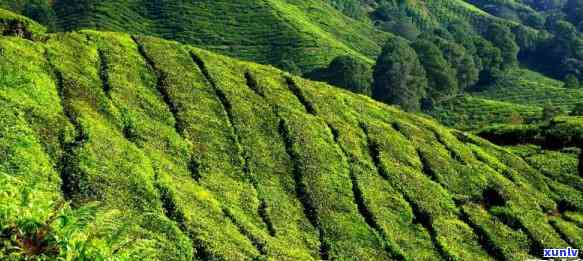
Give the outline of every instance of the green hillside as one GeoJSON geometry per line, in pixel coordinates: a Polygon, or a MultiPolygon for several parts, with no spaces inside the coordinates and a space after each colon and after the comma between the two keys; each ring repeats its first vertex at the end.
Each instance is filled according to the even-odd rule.
{"type": "Polygon", "coordinates": [[[583,117],[579,116],[558,116],[547,122],[538,124],[508,125],[495,125],[479,130],[479,135],[487,138],[498,144],[507,145],[534,144],[547,148],[556,149],[573,147],[577,147],[583,144],[583,117]]]}
{"type": "Polygon", "coordinates": [[[509,124],[514,123],[518,124],[537,121],[541,118],[542,112],[542,108],[535,105],[526,105],[508,102],[504,102],[494,99],[486,99],[476,95],[461,95],[439,103],[434,109],[429,112],[430,115],[445,125],[459,129],[468,130],[476,130],[494,124],[509,124]]]}
{"type": "Polygon", "coordinates": [[[579,88],[575,89],[564,88],[564,83],[544,76],[532,71],[520,69],[511,72],[496,84],[482,92],[477,92],[476,96],[484,98],[524,105],[537,106],[541,107],[547,103],[560,107],[567,111],[572,110],[575,105],[583,100],[583,89],[579,88]]]}
{"type": "Polygon", "coordinates": [[[544,106],[550,106],[561,109],[565,114],[571,111],[583,100],[583,89],[579,88],[571,89],[564,87],[564,83],[544,76],[531,70],[523,69],[513,69],[505,74],[500,80],[490,86],[483,87],[484,90],[470,92],[439,103],[429,114],[444,124],[458,129],[477,130],[493,124],[509,124],[534,123],[542,120],[542,114],[544,106]]]}
{"type": "MultiPolygon", "coordinates": [[[[374,29],[370,24],[348,18],[332,7],[319,0],[256,0],[234,1],[225,0],[211,1],[149,1],[143,0],[121,1],[108,0],[104,1],[76,1],[62,0],[52,3],[42,1],[46,7],[45,12],[53,12],[57,31],[64,30],[94,29],[147,35],[176,40],[256,62],[273,64],[284,67],[291,63],[306,71],[325,65],[338,55],[348,54],[372,64],[388,34],[374,29]]],[[[20,5],[5,0],[0,5],[24,13],[23,5],[34,1],[20,1],[20,5]]]]}
{"type": "MultiPolygon", "coordinates": [[[[70,31],[84,29],[91,29],[147,35],[175,40],[247,60],[275,65],[280,68],[291,70],[297,67],[304,73],[326,65],[336,56],[347,54],[372,64],[390,33],[384,32],[378,22],[370,12],[380,5],[384,5],[386,1],[356,1],[362,10],[354,20],[334,7],[334,3],[318,0],[256,0],[234,1],[223,0],[213,1],[150,1],[142,0],[120,1],[107,0],[103,1],[89,0],[84,1],[62,0],[58,1],[38,0],[0,0],[0,6],[32,17],[56,31],[70,31]]],[[[425,31],[452,23],[464,23],[482,34],[491,23],[505,24],[515,32],[518,44],[525,49],[532,47],[533,43],[546,36],[531,28],[514,21],[494,16],[463,0],[425,1],[408,0],[401,3],[402,8],[420,31],[425,31]]]]}
{"type": "Polygon", "coordinates": [[[571,175],[572,184],[542,171],[519,156],[475,136],[446,128],[424,116],[406,113],[388,105],[317,82],[308,81],[270,67],[228,58],[186,45],[150,37],[91,31],[43,35],[37,42],[10,36],[0,36],[0,219],[0,259],[38,258],[89,259],[103,258],[177,260],[316,260],[320,259],[397,260],[519,260],[542,255],[542,248],[580,247],[583,210],[583,192],[575,185],[582,177],[571,175]]]}
{"type": "MultiPolygon", "coordinates": [[[[479,0],[453,0],[431,1],[408,0],[398,1],[376,0],[365,1],[357,0],[335,0],[332,2],[356,2],[360,5],[361,9],[356,13],[358,18],[366,21],[371,20],[376,23],[380,23],[387,18],[390,20],[398,19],[393,12],[389,17],[379,17],[375,12],[387,5],[392,6],[397,6],[402,11],[404,15],[423,31],[434,28],[438,28],[451,23],[463,23],[469,25],[482,34],[491,23],[500,23],[505,25],[512,29],[516,36],[517,43],[524,49],[530,49],[533,41],[541,40],[547,37],[546,33],[540,31],[534,28],[529,24],[509,17],[498,16],[489,12],[484,6],[493,6],[486,1],[486,4],[481,5],[479,0]]],[[[499,6],[515,1],[497,1],[495,6],[499,6]]]]}

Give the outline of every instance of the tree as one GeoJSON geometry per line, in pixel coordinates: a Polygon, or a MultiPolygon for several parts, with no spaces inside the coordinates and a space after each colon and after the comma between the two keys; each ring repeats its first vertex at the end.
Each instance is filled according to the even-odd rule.
{"type": "MultiPolygon", "coordinates": [[[[457,75],[458,82],[461,90],[466,90],[475,85],[479,82],[481,71],[485,69],[483,66],[482,58],[479,54],[483,56],[489,56],[483,53],[489,50],[478,50],[478,47],[484,48],[489,42],[480,36],[475,35],[469,25],[455,22],[448,25],[448,29],[451,33],[458,44],[462,45],[465,50],[465,55],[462,59],[457,69],[458,70],[457,75]],[[488,43],[478,44],[477,41],[484,41],[488,43]]],[[[492,63],[485,61],[487,66],[492,66],[492,63]]],[[[491,45],[485,48],[496,48],[491,45]]],[[[496,57],[487,60],[496,60],[496,57]]],[[[499,65],[493,65],[497,67],[499,65]]]]}
{"type": "Polygon", "coordinates": [[[544,28],[549,31],[554,31],[557,23],[560,21],[562,21],[567,20],[567,19],[566,15],[562,12],[558,11],[553,11],[548,14],[546,18],[544,28]]]}
{"type": "Polygon", "coordinates": [[[531,13],[526,17],[525,22],[526,24],[534,28],[539,29],[543,29],[544,27],[545,22],[545,18],[541,15],[537,13],[531,13]]]}
{"type": "Polygon", "coordinates": [[[279,68],[281,68],[283,70],[295,75],[302,75],[302,72],[300,68],[293,60],[288,59],[284,59],[279,62],[279,68]]]}
{"type": "Polygon", "coordinates": [[[476,50],[476,55],[480,63],[480,67],[479,84],[486,85],[492,83],[500,75],[500,71],[502,66],[502,56],[501,51],[490,42],[485,39],[481,37],[474,37],[473,39],[476,50]]]}
{"type": "Polygon", "coordinates": [[[463,90],[470,86],[476,84],[479,78],[479,71],[474,62],[472,57],[466,50],[463,46],[450,41],[449,41],[444,44],[442,48],[444,56],[452,68],[454,68],[456,77],[459,84],[459,89],[463,90]]]}
{"type": "Polygon", "coordinates": [[[409,40],[415,40],[420,33],[420,32],[416,26],[411,20],[410,18],[405,18],[407,19],[400,19],[394,22],[390,27],[390,32],[392,32],[400,36],[409,40]]]}
{"type": "Polygon", "coordinates": [[[555,117],[559,115],[564,114],[564,112],[560,107],[552,105],[551,103],[548,103],[544,105],[542,115],[542,119],[544,122],[548,122],[552,120],[555,117]]]}
{"type": "Polygon", "coordinates": [[[567,74],[567,75],[572,74],[578,78],[579,79],[583,79],[583,59],[570,58],[566,58],[561,62],[560,67],[562,69],[562,73],[567,74]]]}
{"type": "Polygon", "coordinates": [[[570,114],[568,115],[575,116],[583,116],[583,103],[577,103],[574,107],[570,114]]]}
{"type": "Polygon", "coordinates": [[[465,47],[455,42],[453,37],[450,33],[439,32],[442,30],[435,30],[437,34],[446,36],[448,38],[444,38],[436,35],[425,35],[424,38],[434,43],[442,53],[448,64],[452,69],[458,85],[457,89],[463,90],[477,83],[479,76],[479,71],[474,61],[474,57],[472,57],[471,53],[467,52],[465,47]]]}
{"type": "MultiPolygon", "coordinates": [[[[476,49],[473,39],[475,37],[479,37],[474,33],[472,28],[470,25],[459,22],[453,22],[447,25],[447,29],[450,33],[454,39],[456,43],[461,44],[465,48],[467,53],[473,56],[475,56],[477,50],[476,49]]],[[[474,62],[479,69],[479,61],[474,58],[474,62]]]]}
{"type": "Polygon", "coordinates": [[[52,8],[47,1],[39,0],[35,0],[33,1],[27,1],[24,6],[23,11],[23,15],[33,19],[51,29],[55,29],[56,23],[56,14],[52,8]]]}
{"type": "Polygon", "coordinates": [[[579,22],[583,20],[583,0],[568,0],[564,8],[565,13],[566,13],[569,20],[573,22],[579,22]]]}
{"type": "Polygon", "coordinates": [[[577,38],[577,29],[570,22],[564,21],[558,21],[556,24],[553,32],[558,41],[569,43],[575,41],[577,38]]]}
{"type": "Polygon", "coordinates": [[[432,29],[431,35],[433,35],[446,40],[449,42],[455,42],[455,39],[451,32],[449,32],[446,28],[442,28],[440,27],[433,30],[432,29]]]}
{"type": "Polygon", "coordinates": [[[362,6],[360,1],[358,0],[331,0],[331,4],[336,8],[341,11],[348,16],[349,16],[356,19],[362,19],[365,15],[366,13],[362,6]]]}
{"type": "Polygon", "coordinates": [[[420,32],[412,18],[404,10],[405,6],[404,2],[399,3],[393,2],[385,2],[380,6],[373,11],[370,15],[373,20],[375,20],[377,25],[381,30],[390,32],[412,41],[416,39],[420,32]]]}
{"type": "Polygon", "coordinates": [[[488,26],[486,34],[486,38],[490,41],[497,47],[501,50],[502,60],[503,58],[502,68],[505,69],[513,67],[517,65],[517,57],[519,50],[519,48],[515,41],[514,37],[512,33],[508,27],[501,25],[497,23],[493,23],[488,26]]]}
{"type": "Polygon", "coordinates": [[[523,0],[520,2],[522,2],[529,5],[537,10],[543,11],[547,10],[551,10],[559,8],[563,5],[564,1],[562,0],[523,0]]]}
{"type": "Polygon", "coordinates": [[[516,22],[520,22],[520,18],[518,13],[514,10],[513,9],[508,7],[509,6],[497,6],[496,10],[494,12],[496,16],[509,20],[515,21],[516,22]]]}
{"type": "Polygon", "coordinates": [[[564,87],[566,88],[573,89],[578,88],[580,87],[580,83],[578,79],[575,75],[571,74],[570,74],[566,76],[564,82],[564,87]]]}
{"type": "Polygon", "coordinates": [[[558,78],[565,78],[569,74],[573,74],[580,79],[583,79],[583,39],[578,36],[577,29],[570,23],[563,20],[559,20],[554,23],[553,30],[554,37],[545,42],[545,44],[539,48],[537,61],[543,68],[545,72],[558,78]]]}
{"type": "Polygon", "coordinates": [[[321,70],[317,70],[307,75],[310,78],[316,80],[324,81],[328,83],[351,91],[357,93],[363,94],[368,96],[372,96],[372,72],[368,64],[347,55],[337,57],[329,64],[328,68],[321,70]]]}
{"type": "Polygon", "coordinates": [[[477,66],[474,61],[473,57],[466,53],[461,59],[457,69],[457,74],[456,74],[460,90],[465,90],[469,88],[477,83],[479,79],[479,71],[477,66]]]}
{"type": "Polygon", "coordinates": [[[437,46],[431,42],[426,40],[420,40],[413,43],[412,46],[415,50],[422,65],[425,70],[428,83],[428,94],[432,99],[437,100],[442,97],[446,97],[456,93],[459,90],[455,71],[450,66],[443,56],[441,52],[437,46]]]}
{"type": "Polygon", "coordinates": [[[524,124],[524,119],[521,114],[515,111],[514,111],[509,115],[508,122],[509,124],[520,125],[520,124],[524,124]]]}
{"type": "Polygon", "coordinates": [[[415,51],[403,40],[399,38],[392,38],[387,42],[377,60],[374,70],[373,98],[391,104],[395,104],[401,106],[404,110],[411,111],[418,111],[420,108],[420,101],[425,95],[427,87],[427,81],[424,70],[419,60],[415,51]]]}

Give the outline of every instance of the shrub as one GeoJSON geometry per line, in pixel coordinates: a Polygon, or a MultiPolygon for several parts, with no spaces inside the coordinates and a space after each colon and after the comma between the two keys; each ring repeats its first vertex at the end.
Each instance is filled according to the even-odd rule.
{"type": "Polygon", "coordinates": [[[570,74],[566,76],[564,82],[564,87],[566,88],[573,89],[578,88],[580,87],[580,83],[578,79],[575,75],[571,74],[570,74]]]}
{"type": "Polygon", "coordinates": [[[570,114],[572,116],[583,116],[583,103],[580,103],[576,104],[570,114]]]}
{"type": "Polygon", "coordinates": [[[541,120],[547,122],[551,121],[554,117],[564,114],[564,112],[561,108],[548,103],[543,107],[542,117],[541,120]]]}
{"type": "Polygon", "coordinates": [[[343,55],[335,58],[326,69],[316,70],[307,76],[315,80],[324,81],[328,83],[351,91],[355,93],[363,94],[368,96],[372,96],[372,73],[370,67],[363,62],[347,55],[343,55]]]}

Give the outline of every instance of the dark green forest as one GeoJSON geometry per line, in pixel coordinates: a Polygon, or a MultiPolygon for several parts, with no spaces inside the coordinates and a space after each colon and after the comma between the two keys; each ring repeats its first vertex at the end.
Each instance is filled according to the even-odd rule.
{"type": "Polygon", "coordinates": [[[0,260],[523,260],[543,258],[543,249],[568,248],[583,250],[583,0],[217,0],[211,1],[105,0],[0,0],[0,260]]]}

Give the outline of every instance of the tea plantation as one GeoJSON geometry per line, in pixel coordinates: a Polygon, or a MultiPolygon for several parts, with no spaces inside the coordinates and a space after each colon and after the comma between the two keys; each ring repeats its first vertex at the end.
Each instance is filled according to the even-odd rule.
{"type": "Polygon", "coordinates": [[[423,115],[406,113],[390,106],[321,83],[305,80],[268,66],[232,59],[187,45],[152,37],[88,31],[33,35],[28,39],[4,35],[0,41],[0,259],[38,259],[283,260],[355,259],[360,260],[519,260],[541,256],[544,248],[570,247],[583,248],[581,237],[583,229],[583,176],[551,172],[514,152],[473,135],[444,127],[423,115]]]}

